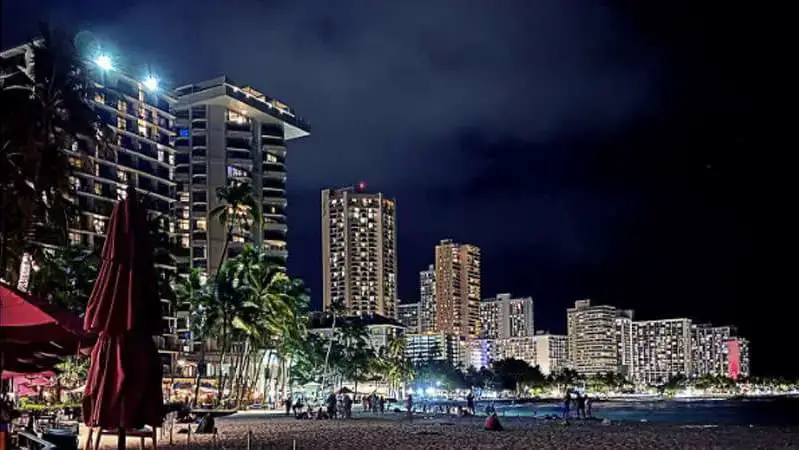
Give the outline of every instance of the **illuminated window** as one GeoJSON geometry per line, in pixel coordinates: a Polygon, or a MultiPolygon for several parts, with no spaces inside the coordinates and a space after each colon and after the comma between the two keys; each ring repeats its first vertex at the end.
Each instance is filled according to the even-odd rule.
{"type": "Polygon", "coordinates": [[[73,245],[77,245],[81,244],[81,235],[77,233],[71,232],[70,232],[68,238],[69,236],[69,240],[73,245]]]}
{"type": "Polygon", "coordinates": [[[69,180],[71,187],[77,190],[78,189],[80,189],[80,181],[77,177],[71,176],[69,176],[69,180]]]}
{"type": "Polygon", "coordinates": [[[82,160],[78,158],[72,157],[70,157],[69,160],[70,165],[75,168],[81,168],[82,166],[82,160]]]}
{"type": "Polygon", "coordinates": [[[121,170],[118,170],[117,173],[117,180],[121,182],[127,182],[128,180],[128,175],[125,171],[121,170]]]}
{"type": "Polygon", "coordinates": [[[105,232],[106,225],[106,221],[105,219],[95,218],[93,221],[93,227],[96,233],[101,234],[105,232]]]}
{"type": "Polygon", "coordinates": [[[189,231],[189,221],[187,220],[180,220],[178,221],[179,229],[182,231],[189,231]]]}
{"type": "Polygon", "coordinates": [[[94,191],[96,195],[102,195],[102,184],[95,182],[94,185],[94,191]]]}
{"type": "Polygon", "coordinates": [[[122,112],[127,112],[127,102],[124,102],[126,101],[120,99],[119,101],[118,99],[117,109],[122,112]]]}
{"type": "Polygon", "coordinates": [[[157,149],[157,159],[162,162],[164,162],[164,159],[165,153],[163,150],[159,149],[158,151],[157,149]]]}
{"type": "Polygon", "coordinates": [[[149,136],[146,121],[142,119],[138,119],[137,123],[138,125],[138,133],[144,136],[149,136]]]}
{"type": "Polygon", "coordinates": [[[94,98],[95,101],[100,103],[104,103],[105,97],[104,99],[104,94],[101,92],[96,92],[94,98]]]}
{"type": "Polygon", "coordinates": [[[140,88],[138,91],[138,100],[141,102],[145,101],[144,100],[144,91],[140,88]]]}
{"type": "Polygon", "coordinates": [[[169,154],[169,158],[168,158],[170,166],[175,164],[175,155],[173,154],[169,154]]]}
{"type": "Polygon", "coordinates": [[[126,130],[126,120],[122,117],[117,117],[117,128],[121,130],[126,130]]]}
{"type": "Polygon", "coordinates": [[[205,219],[198,219],[196,222],[196,226],[198,230],[206,231],[207,227],[207,224],[205,219]]]}
{"type": "Polygon", "coordinates": [[[179,200],[182,202],[188,202],[189,200],[189,193],[185,192],[181,192],[179,196],[179,200]]]}
{"type": "Polygon", "coordinates": [[[242,124],[248,123],[249,120],[245,113],[243,112],[240,113],[232,110],[227,110],[227,120],[235,123],[242,124]]]}
{"type": "Polygon", "coordinates": [[[123,185],[117,187],[117,200],[123,200],[126,198],[127,192],[127,187],[123,185]]]}
{"type": "Polygon", "coordinates": [[[181,237],[181,246],[184,248],[188,248],[189,246],[189,238],[188,236],[185,236],[181,237]]]}
{"type": "Polygon", "coordinates": [[[267,159],[266,157],[267,162],[274,163],[278,162],[278,161],[277,157],[271,154],[267,154],[267,159]]]}

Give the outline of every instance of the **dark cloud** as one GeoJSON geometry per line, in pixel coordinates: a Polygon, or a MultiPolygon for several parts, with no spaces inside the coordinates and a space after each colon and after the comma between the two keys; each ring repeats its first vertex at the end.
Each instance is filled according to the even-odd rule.
{"type": "MultiPolygon", "coordinates": [[[[417,297],[418,272],[432,261],[434,243],[446,236],[479,244],[484,250],[484,295],[505,291],[538,296],[537,324],[563,332],[564,308],[577,297],[590,296],[609,303],[635,307],[643,317],[691,315],[703,320],[736,322],[757,341],[782,342],[778,332],[790,326],[759,327],[751,317],[768,324],[774,308],[755,311],[731,307],[730,302],[766,298],[754,277],[771,280],[786,270],[758,265],[773,258],[756,256],[754,223],[765,216],[770,227],[789,226],[761,201],[787,191],[788,176],[770,176],[774,167],[787,168],[775,150],[786,146],[773,137],[780,119],[761,98],[784,96],[775,80],[780,74],[754,27],[754,8],[682,2],[597,2],[585,0],[421,1],[146,1],[132,2],[39,0],[5,5],[5,42],[29,38],[40,18],[81,27],[116,45],[130,64],[149,64],[173,85],[225,74],[287,102],[313,125],[312,137],[289,144],[290,269],[310,282],[319,303],[320,282],[319,189],[364,181],[398,200],[400,295],[409,300],[417,297]]],[[[771,286],[773,299],[785,295],[771,286]]],[[[785,248],[783,240],[767,248],[785,248]]]]}

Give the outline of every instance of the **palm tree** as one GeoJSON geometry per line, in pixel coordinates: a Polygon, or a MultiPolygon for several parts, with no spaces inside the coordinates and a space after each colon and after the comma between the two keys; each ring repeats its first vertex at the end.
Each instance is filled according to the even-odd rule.
{"type": "Polygon", "coordinates": [[[216,188],[216,197],[220,204],[209,211],[209,218],[217,219],[226,231],[226,238],[217,268],[219,271],[226,257],[229,245],[235,234],[242,233],[250,231],[250,223],[262,223],[262,216],[259,205],[252,193],[252,186],[248,183],[229,179],[227,185],[216,188]]]}
{"type": "Polygon", "coordinates": [[[66,247],[49,250],[41,250],[35,253],[36,269],[32,272],[30,286],[31,292],[42,297],[63,308],[78,313],[85,311],[88,300],[99,271],[99,258],[97,254],[82,246],[67,245],[66,247]]]}
{"type": "Polygon", "coordinates": [[[205,365],[205,353],[206,341],[212,337],[214,328],[218,325],[219,317],[218,307],[214,303],[214,299],[206,282],[202,270],[194,268],[186,277],[180,277],[173,282],[173,287],[178,303],[189,307],[192,340],[200,342],[200,350],[196,373],[195,388],[193,403],[196,407],[203,369],[205,365]]]}
{"type": "Polygon", "coordinates": [[[25,67],[1,67],[4,77],[0,77],[0,102],[3,106],[0,110],[0,207],[4,213],[0,217],[0,277],[4,275],[30,246],[33,241],[46,240],[53,245],[66,243],[68,224],[77,211],[71,199],[73,190],[68,179],[73,167],[69,160],[79,161],[83,155],[83,148],[102,149],[111,133],[102,125],[98,116],[85,101],[91,88],[87,76],[88,72],[72,42],[62,33],[51,33],[49,29],[42,27],[42,38],[31,43],[26,55],[25,67]]]}

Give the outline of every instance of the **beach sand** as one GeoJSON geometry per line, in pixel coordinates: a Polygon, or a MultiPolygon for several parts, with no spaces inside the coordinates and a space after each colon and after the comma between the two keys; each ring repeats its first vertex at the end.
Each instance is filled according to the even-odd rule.
{"type": "MultiPolygon", "coordinates": [[[[214,447],[226,449],[247,449],[247,433],[253,431],[251,449],[302,449],[494,449],[583,449],[624,448],[630,449],[723,448],[758,449],[763,448],[799,448],[799,435],[792,428],[735,426],[725,426],[702,428],[650,423],[610,423],[572,421],[567,425],[554,421],[532,420],[528,418],[501,418],[505,431],[483,431],[483,417],[459,419],[447,418],[415,419],[412,424],[399,415],[382,417],[356,417],[351,420],[317,421],[260,415],[240,415],[217,419],[218,438],[215,443],[210,436],[191,436],[191,446],[186,445],[187,434],[173,434],[173,445],[169,445],[168,439],[159,439],[159,447],[176,449],[214,447]]],[[[105,437],[102,447],[111,449],[116,444],[113,437],[105,437]]],[[[130,448],[138,448],[138,443],[131,440],[128,444],[130,448]]]]}

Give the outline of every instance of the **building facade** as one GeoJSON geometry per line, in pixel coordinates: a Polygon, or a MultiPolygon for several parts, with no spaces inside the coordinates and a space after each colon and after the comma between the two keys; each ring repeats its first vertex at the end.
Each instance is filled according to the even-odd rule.
{"type": "Polygon", "coordinates": [[[627,313],[609,305],[591,305],[590,299],[576,301],[574,307],[567,310],[568,350],[571,368],[583,375],[593,375],[611,372],[617,373],[621,371],[619,353],[616,332],[616,319],[627,313]]]}
{"type": "Polygon", "coordinates": [[[628,378],[632,376],[634,368],[634,361],[633,354],[634,350],[632,328],[633,310],[623,310],[618,313],[615,322],[615,326],[614,333],[617,350],[619,370],[621,374],[628,378]]]}
{"type": "Polygon", "coordinates": [[[417,302],[411,303],[400,304],[398,307],[398,321],[407,327],[407,332],[412,333],[420,333],[421,303],[417,302]]]}
{"type": "Polygon", "coordinates": [[[727,371],[725,375],[734,380],[741,378],[747,378],[751,376],[750,367],[750,348],[748,340],[740,337],[732,337],[726,341],[726,367],[727,371]]]}
{"type": "Polygon", "coordinates": [[[694,324],[692,327],[692,343],[693,375],[698,376],[708,375],[717,376],[728,376],[728,362],[727,355],[728,351],[727,342],[736,335],[734,328],[730,326],[714,326],[710,324],[694,324]]]}
{"type": "Polygon", "coordinates": [[[539,368],[544,375],[548,375],[559,372],[568,367],[568,337],[565,335],[559,335],[544,333],[534,335],[534,353],[535,357],[534,362],[539,368]]]}
{"type": "MultiPolygon", "coordinates": [[[[112,132],[102,149],[86,140],[79,140],[73,143],[71,148],[63,149],[73,170],[69,180],[73,193],[72,200],[77,207],[78,215],[68,223],[68,240],[73,245],[99,251],[104,245],[110,215],[116,202],[126,197],[128,188],[135,188],[140,198],[147,206],[150,220],[156,222],[163,233],[167,235],[175,232],[175,189],[174,170],[175,156],[172,106],[176,100],[169,92],[159,88],[152,76],[137,78],[119,64],[113,64],[109,56],[86,54],[88,85],[85,101],[96,113],[100,122],[112,132]]],[[[176,318],[171,299],[163,298],[162,303],[162,327],[164,334],[156,339],[165,372],[173,368],[179,346],[176,333],[176,318]]],[[[43,42],[37,41],[0,52],[5,67],[15,67],[14,72],[3,72],[4,83],[13,83],[15,77],[28,77],[34,70],[36,48],[43,42]]],[[[159,261],[157,267],[160,277],[177,269],[171,262],[159,261]]],[[[46,248],[52,245],[49,235],[37,235],[36,239],[46,248]]]]}
{"type": "Polygon", "coordinates": [[[474,338],[478,337],[480,333],[479,309],[481,282],[480,251],[475,245],[455,243],[451,240],[444,240],[436,247],[435,278],[435,331],[439,333],[445,333],[463,337],[474,338]]]}
{"type": "Polygon", "coordinates": [[[511,298],[511,294],[505,293],[492,298],[484,299],[479,305],[481,332],[481,337],[488,339],[502,339],[522,337],[530,337],[534,335],[534,322],[533,301],[532,297],[511,298]]]}
{"type": "Polygon", "coordinates": [[[421,306],[420,331],[424,333],[431,332],[435,329],[436,308],[435,281],[435,265],[430,265],[427,270],[420,271],[420,304],[421,306]]]}
{"type": "Polygon", "coordinates": [[[326,309],[334,304],[341,305],[348,314],[371,313],[397,318],[397,273],[395,200],[384,197],[382,193],[367,193],[360,189],[348,188],[322,191],[322,246],[323,268],[323,304],[326,309]]]}
{"type": "Polygon", "coordinates": [[[498,339],[492,340],[492,353],[493,361],[511,358],[524,361],[532,366],[536,365],[536,344],[533,336],[521,337],[498,339]]]}
{"type": "Polygon", "coordinates": [[[444,333],[421,333],[413,334],[409,333],[404,335],[406,340],[406,357],[415,363],[430,361],[447,361],[455,366],[468,364],[471,361],[469,341],[462,337],[452,335],[444,333]]]}
{"type": "Polygon", "coordinates": [[[261,246],[275,262],[285,266],[288,255],[286,243],[287,224],[286,217],[286,142],[309,135],[310,129],[288,106],[257,91],[251,87],[238,85],[225,76],[180,87],[175,90],[177,101],[174,106],[176,135],[175,146],[177,151],[175,174],[177,185],[177,228],[181,242],[188,250],[180,263],[183,268],[199,268],[209,273],[216,273],[228,238],[228,228],[208,215],[218,204],[217,189],[235,183],[248,183],[252,188],[252,194],[261,209],[260,214],[245,210],[229,211],[233,227],[226,256],[234,256],[241,251],[245,243],[253,243],[261,246]]]}
{"type": "Polygon", "coordinates": [[[690,319],[679,318],[658,320],[636,321],[632,322],[632,332],[634,345],[633,380],[639,383],[655,384],[664,383],[671,377],[678,375],[688,376],[693,373],[692,330],[690,319]]]}

